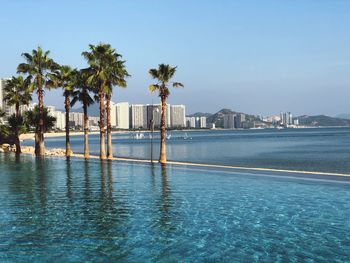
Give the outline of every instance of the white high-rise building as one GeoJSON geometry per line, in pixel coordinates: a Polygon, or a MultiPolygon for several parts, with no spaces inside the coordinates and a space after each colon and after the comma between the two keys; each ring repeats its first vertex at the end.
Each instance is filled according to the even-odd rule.
{"type": "Polygon", "coordinates": [[[148,125],[147,120],[147,107],[146,105],[138,104],[132,104],[130,107],[130,124],[131,128],[135,129],[142,128],[146,129],[148,125]]]}
{"type": "Polygon", "coordinates": [[[6,80],[4,79],[0,79],[0,109],[5,111],[4,107],[5,107],[4,95],[4,91],[6,80]]]}
{"type": "Polygon", "coordinates": [[[55,126],[54,127],[55,129],[64,130],[66,126],[65,124],[66,120],[66,118],[65,113],[60,111],[56,111],[54,106],[47,106],[48,112],[50,115],[56,118],[55,126]]]}
{"type": "Polygon", "coordinates": [[[188,125],[185,125],[189,128],[196,128],[196,117],[186,117],[186,124],[188,125]]]}
{"type": "Polygon", "coordinates": [[[206,128],[207,126],[206,121],[206,117],[202,117],[204,116],[200,117],[199,122],[199,128],[206,128]]]}
{"type": "Polygon", "coordinates": [[[83,127],[84,123],[84,114],[79,112],[70,112],[69,115],[69,120],[70,122],[74,122],[73,126],[74,125],[76,127],[81,126],[79,127],[83,127]]]}
{"type": "MultiPolygon", "coordinates": [[[[110,113],[111,123],[111,127],[114,127],[114,129],[117,125],[117,108],[115,103],[113,102],[111,102],[110,107],[110,113]]],[[[106,122],[106,126],[107,124],[107,120],[105,120],[106,122]]]]}
{"type": "Polygon", "coordinates": [[[280,115],[281,121],[281,125],[285,126],[292,125],[293,123],[293,117],[291,113],[289,112],[282,112],[280,115]]]}
{"type": "Polygon", "coordinates": [[[129,103],[127,102],[122,102],[115,104],[116,108],[116,128],[121,129],[129,129],[129,103]]]}
{"type": "MultiPolygon", "coordinates": [[[[153,117],[155,129],[160,127],[161,113],[161,105],[159,104],[155,104],[151,105],[147,105],[147,121],[148,127],[151,120],[153,117]]],[[[167,104],[166,106],[165,117],[166,127],[170,127],[171,126],[170,109],[170,104],[167,104]]]]}
{"type": "Polygon", "coordinates": [[[231,113],[227,114],[225,114],[223,118],[224,122],[224,128],[227,129],[234,129],[235,127],[235,119],[236,115],[231,113]]]}
{"type": "Polygon", "coordinates": [[[54,117],[56,117],[56,123],[55,128],[57,129],[64,130],[66,126],[66,117],[64,112],[59,111],[55,111],[54,113],[54,117]]]}
{"type": "Polygon", "coordinates": [[[6,81],[10,79],[8,78],[2,78],[4,79],[0,79],[0,109],[4,111],[6,115],[6,117],[8,117],[14,113],[15,113],[15,106],[8,106],[4,99],[5,94],[4,89],[5,89],[6,81]]]}
{"type": "Polygon", "coordinates": [[[182,128],[186,126],[185,107],[184,105],[171,105],[170,108],[170,113],[171,127],[174,128],[182,128]]]}

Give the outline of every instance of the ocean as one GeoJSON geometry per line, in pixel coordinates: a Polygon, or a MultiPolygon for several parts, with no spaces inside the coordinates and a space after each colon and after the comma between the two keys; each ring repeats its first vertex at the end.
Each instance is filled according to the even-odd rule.
{"type": "MultiPolygon", "coordinates": [[[[235,130],[174,131],[168,132],[167,149],[168,160],[201,163],[240,166],[312,171],[327,172],[350,173],[350,128],[310,128],[308,129],[291,129],[235,130]]],[[[151,159],[151,139],[147,132],[136,137],[134,133],[113,134],[113,156],[146,159],[151,159]]],[[[83,153],[83,136],[72,136],[71,140],[73,153],[83,153]]],[[[46,147],[65,147],[65,137],[47,138],[45,142],[46,147]]],[[[99,154],[99,135],[89,135],[90,154],[99,154]]],[[[153,158],[157,160],[159,153],[159,133],[155,133],[153,158]]],[[[33,145],[33,141],[25,141],[23,145],[33,145]]]]}

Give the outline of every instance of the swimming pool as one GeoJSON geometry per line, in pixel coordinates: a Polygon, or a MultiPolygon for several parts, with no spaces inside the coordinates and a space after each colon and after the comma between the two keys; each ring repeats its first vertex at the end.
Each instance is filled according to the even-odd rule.
{"type": "Polygon", "coordinates": [[[97,261],[167,262],[184,261],[230,262],[234,261],[297,262],[304,261],[327,262],[332,261],[345,262],[350,260],[350,179],[343,177],[306,176],[289,174],[194,168],[170,165],[165,170],[158,166],[136,163],[87,161],[73,158],[69,161],[58,158],[47,158],[40,160],[25,155],[17,159],[12,155],[1,154],[0,159],[0,261],[56,261],[60,262],[97,261]]]}

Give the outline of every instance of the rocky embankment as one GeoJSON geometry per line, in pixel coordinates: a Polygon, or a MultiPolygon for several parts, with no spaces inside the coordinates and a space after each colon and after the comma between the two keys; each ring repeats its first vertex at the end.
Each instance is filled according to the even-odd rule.
{"type": "MultiPolygon", "coordinates": [[[[50,156],[65,156],[65,149],[57,148],[54,148],[50,149],[46,149],[45,154],[45,155],[50,156]]],[[[2,144],[1,146],[0,144],[0,153],[15,153],[16,149],[15,145],[6,144],[2,144]]],[[[35,154],[34,147],[30,146],[21,146],[22,154],[29,154],[33,155],[35,154]]]]}

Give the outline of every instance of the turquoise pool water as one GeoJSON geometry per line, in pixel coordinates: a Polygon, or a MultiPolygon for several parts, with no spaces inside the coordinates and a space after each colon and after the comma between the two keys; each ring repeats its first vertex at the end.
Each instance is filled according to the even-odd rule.
{"type": "Polygon", "coordinates": [[[26,156],[17,159],[12,155],[1,154],[0,159],[0,262],[106,262],[110,261],[131,262],[337,262],[350,262],[350,178],[341,178],[271,173],[252,173],[240,171],[223,171],[196,169],[178,166],[168,166],[166,170],[156,166],[118,162],[102,164],[98,161],[70,160],[49,158],[41,160],[26,156]]]}

